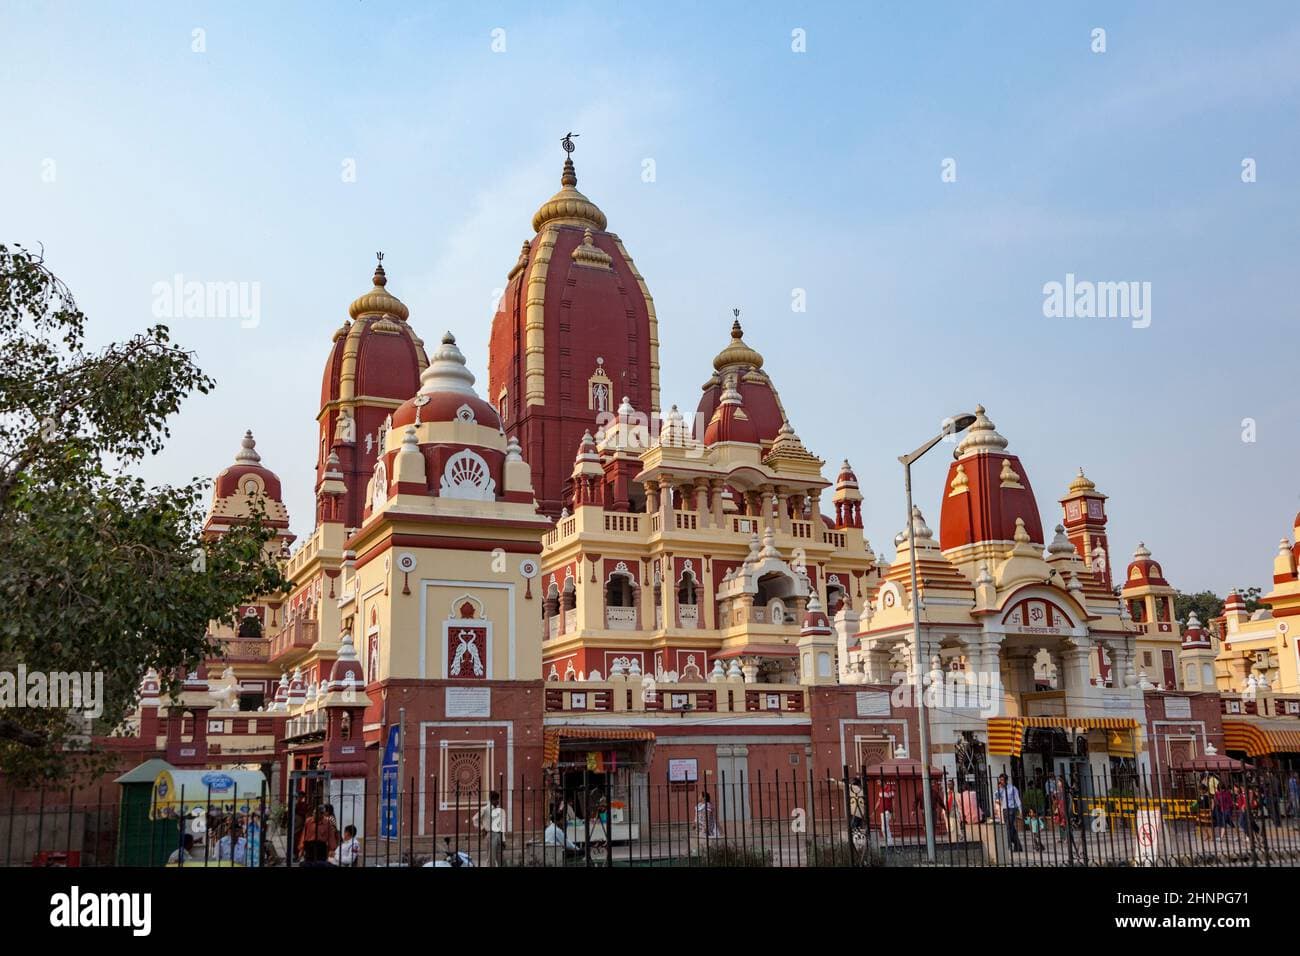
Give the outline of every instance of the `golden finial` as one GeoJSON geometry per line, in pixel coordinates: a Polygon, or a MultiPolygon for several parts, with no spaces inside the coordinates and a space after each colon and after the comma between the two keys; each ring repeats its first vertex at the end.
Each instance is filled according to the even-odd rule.
{"type": "Polygon", "coordinates": [[[567,153],[561,180],[562,186],[576,187],[577,183],[576,171],[571,156],[576,147],[572,140],[577,134],[569,132],[561,140],[562,149],[567,153]]]}
{"type": "Polygon", "coordinates": [[[386,274],[382,264],[385,254],[381,251],[376,252],[377,264],[373,279],[375,285],[381,287],[386,286],[386,274]]]}

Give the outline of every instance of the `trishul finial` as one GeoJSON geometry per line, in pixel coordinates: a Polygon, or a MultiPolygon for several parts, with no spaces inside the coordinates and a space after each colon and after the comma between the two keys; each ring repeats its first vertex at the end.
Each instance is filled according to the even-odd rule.
{"type": "Polygon", "coordinates": [[[733,309],[733,318],[738,319],[740,313],[740,309],[738,307],[733,309]]]}
{"type": "Polygon", "coordinates": [[[376,252],[377,261],[381,264],[384,258],[384,253],[381,251],[376,252]]]}

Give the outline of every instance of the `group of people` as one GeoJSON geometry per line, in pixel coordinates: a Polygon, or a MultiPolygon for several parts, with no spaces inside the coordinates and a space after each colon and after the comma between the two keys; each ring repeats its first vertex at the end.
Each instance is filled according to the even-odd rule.
{"type": "Polygon", "coordinates": [[[204,831],[211,842],[205,841],[207,851],[201,852],[196,850],[197,840],[193,831],[186,829],[181,835],[179,844],[168,858],[168,863],[180,866],[214,861],[254,867],[262,865],[263,856],[262,843],[262,822],[257,814],[241,814],[228,816],[212,816],[204,831]]]}
{"type": "Polygon", "coordinates": [[[1228,831],[1239,829],[1248,835],[1260,833],[1261,822],[1267,819],[1280,826],[1284,816],[1300,824],[1300,774],[1293,771],[1284,779],[1270,775],[1261,783],[1245,783],[1224,778],[1217,774],[1203,772],[1199,782],[1198,807],[1203,822],[1207,819],[1214,832],[1216,842],[1223,839],[1228,831]]]}
{"type": "Polygon", "coordinates": [[[303,866],[330,866],[353,867],[361,865],[361,843],[357,836],[357,828],[350,824],[343,828],[341,837],[332,804],[320,804],[308,811],[305,799],[300,801],[297,808],[306,811],[302,819],[295,819],[295,843],[298,859],[303,866]]]}

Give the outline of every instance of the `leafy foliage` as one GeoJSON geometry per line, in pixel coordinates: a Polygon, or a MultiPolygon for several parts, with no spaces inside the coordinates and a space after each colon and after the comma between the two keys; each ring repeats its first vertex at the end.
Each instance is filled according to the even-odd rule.
{"type": "MultiPolygon", "coordinates": [[[[167,675],[214,652],[207,635],[211,620],[234,623],[235,607],[259,595],[283,590],[286,584],[266,548],[273,535],[258,516],[217,539],[201,540],[204,481],[153,488],[131,473],[132,466],[162,448],[169,433],[165,423],[191,391],[208,392],[214,384],[161,325],[94,352],[85,347],[86,318],[65,285],[29,249],[0,245],[0,592],[0,670],[102,672],[104,684],[104,720],[115,726],[132,706],[141,677],[150,666],[167,675]]],[[[78,726],[61,710],[21,708],[0,712],[0,769],[23,780],[50,779],[70,769],[78,726]]]]}

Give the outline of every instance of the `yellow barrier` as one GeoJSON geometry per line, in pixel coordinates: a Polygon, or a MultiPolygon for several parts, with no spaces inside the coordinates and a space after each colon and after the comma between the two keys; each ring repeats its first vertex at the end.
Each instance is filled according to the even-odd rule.
{"type": "Polygon", "coordinates": [[[1101,798],[1088,798],[1085,803],[1086,814],[1090,816],[1094,810],[1101,809],[1105,811],[1108,820],[1116,818],[1132,823],[1138,810],[1159,811],[1163,820],[1185,820],[1196,821],[1198,813],[1198,801],[1190,798],[1162,798],[1123,796],[1101,798]]]}

